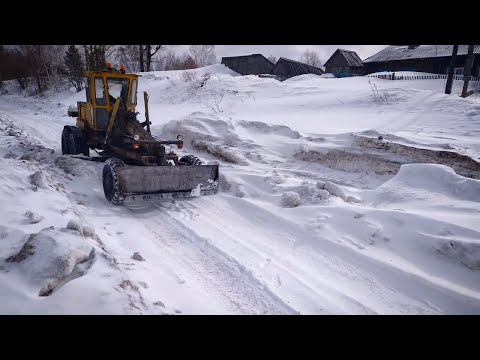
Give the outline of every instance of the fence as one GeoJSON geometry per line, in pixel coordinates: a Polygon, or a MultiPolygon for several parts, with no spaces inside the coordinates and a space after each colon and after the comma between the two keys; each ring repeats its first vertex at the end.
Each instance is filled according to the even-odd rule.
{"type": "MultiPolygon", "coordinates": [[[[439,74],[425,75],[407,75],[409,76],[401,75],[397,75],[392,74],[379,74],[365,75],[368,77],[373,77],[388,80],[413,80],[436,79],[447,79],[448,75],[439,74]]],[[[455,80],[459,80],[464,81],[464,75],[454,75],[453,78],[455,80]]],[[[480,81],[480,77],[471,76],[469,81],[480,81]]]]}

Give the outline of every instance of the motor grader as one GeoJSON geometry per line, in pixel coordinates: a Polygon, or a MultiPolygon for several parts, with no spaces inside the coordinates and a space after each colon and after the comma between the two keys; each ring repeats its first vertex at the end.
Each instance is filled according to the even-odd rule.
{"type": "Polygon", "coordinates": [[[76,126],[65,126],[62,133],[61,141],[63,154],[78,155],[83,154],[87,159],[105,161],[103,169],[103,188],[105,197],[111,204],[120,205],[128,198],[145,200],[166,199],[213,194],[217,193],[219,172],[218,165],[204,165],[195,155],[178,156],[171,148],[176,145],[179,149],[183,149],[183,138],[179,134],[176,140],[162,140],[151,133],[148,105],[148,94],[144,91],[145,121],[141,122],[137,119],[138,112],[136,112],[139,74],[126,74],[123,65],[118,71],[108,63],[106,71],[86,71],[86,101],[78,101],[76,110],[69,110],[68,115],[77,118],[76,126]],[[91,148],[100,156],[89,158],[91,148]],[[166,150],[166,145],[170,145],[170,151],[166,150]]]}

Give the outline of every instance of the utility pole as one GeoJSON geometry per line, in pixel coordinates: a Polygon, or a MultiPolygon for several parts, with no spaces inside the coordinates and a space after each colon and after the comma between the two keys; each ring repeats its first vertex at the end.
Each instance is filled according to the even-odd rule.
{"type": "Polygon", "coordinates": [[[471,69],[473,64],[474,58],[474,45],[469,45],[464,70],[464,84],[462,92],[461,97],[465,98],[473,93],[473,91],[469,92],[467,92],[470,79],[471,75],[471,69]]]}
{"type": "Polygon", "coordinates": [[[447,82],[445,92],[445,94],[451,94],[452,87],[453,81],[453,77],[457,54],[459,45],[454,45],[453,48],[450,65],[449,68],[447,82]]]}

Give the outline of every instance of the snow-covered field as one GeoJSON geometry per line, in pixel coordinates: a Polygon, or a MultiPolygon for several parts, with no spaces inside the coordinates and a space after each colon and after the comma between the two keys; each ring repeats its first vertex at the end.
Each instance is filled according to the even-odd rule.
{"type": "MultiPolygon", "coordinates": [[[[443,94],[444,80],[393,81],[362,77],[331,79],[306,74],[283,82],[254,76],[239,76],[220,65],[190,71],[194,75],[186,76],[183,71],[143,73],[139,90],[149,92],[152,132],[164,139],[183,135],[187,146],[177,153],[198,155],[203,161],[220,161],[221,191],[215,196],[162,202],[128,203],[120,208],[106,203],[100,178],[103,164],[61,155],[60,136],[63,126],[76,121],[66,116],[68,106],[84,99],[84,94],[67,91],[42,97],[24,96],[14,84],[7,84],[8,93],[0,97],[0,313],[11,314],[480,314],[480,100],[477,93],[465,99],[458,97],[463,83],[455,81],[452,95],[443,94]]],[[[144,120],[143,97],[139,91],[139,118],[144,120]]]]}

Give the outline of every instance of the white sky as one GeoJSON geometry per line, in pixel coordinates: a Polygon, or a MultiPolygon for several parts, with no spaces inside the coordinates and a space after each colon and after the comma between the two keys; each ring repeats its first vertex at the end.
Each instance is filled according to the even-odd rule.
{"type": "MultiPolygon", "coordinates": [[[[216,54],[219,59],[224,56],[232,56],[247,55],[255,53],[260,53],[267,57],[271,55],[275,56],[276,58],[283,57],[289,58],[294,60],[298,60],[306,49],[314,50],[318,52],[323,63],[339,48],[356,51],[359,57],[363,60],[388,46],[389,45],[216,45],[216,54]]],[[[187,52],[189,48],[189,45],[176,45],[172,48],[179,53],[187,52]]]]}

